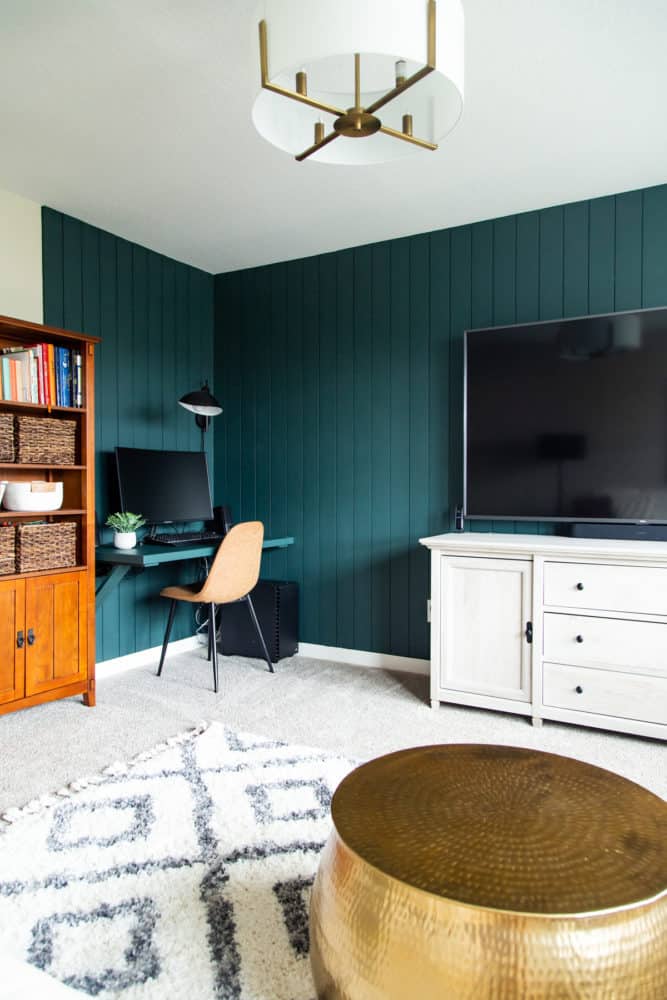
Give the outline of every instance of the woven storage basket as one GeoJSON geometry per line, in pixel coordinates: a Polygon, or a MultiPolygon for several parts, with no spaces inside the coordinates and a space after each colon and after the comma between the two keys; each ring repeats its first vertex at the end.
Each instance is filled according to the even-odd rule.
{"type": "Polygon", "coordinates": [[[20,415],[15,417],[16,453],[16,462],[27,464],[48,464],[73,465],[76,461],[76,420],[24,416],[20,415]]]}
{"type": "Polygon", "coordinates": [[[0,462],[14,462],[15,456],[14,429],[14,418],[12,414],[0,414],[0,462]]]}
{"type": "Polygon", "coordinates": [[[77,535],[77,522],[60,522],[59,523],[31,524],[22,525],[17,528],[16,559],[16,572],[29,572],[70,567],[76,565],[77,535]]]}
{"type": "Polygon", "coordinates": [[[16,572],[16,527],[0,526],[0,575],[12,574],[16,572]]]}

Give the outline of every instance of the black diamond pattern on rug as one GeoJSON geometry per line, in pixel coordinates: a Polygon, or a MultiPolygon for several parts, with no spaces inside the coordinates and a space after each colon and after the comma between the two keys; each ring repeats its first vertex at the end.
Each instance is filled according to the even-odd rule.
{"type": "Polygon", "coordinates": [[[136,795],[128,797],[88,803],[68,802],[56,808],[53,813],[51,829],[46,842],[49,850],[60,851],[87,846],[107,847],[123,842],[130,842],[148,836],[154,820],[153,806],[149,795],[136,795]]]}
{"type": "Polygon", "coordinates": [[[273,889],[282,909],[284,921],[288,936],[289,942],[296,955],[301,956],[307,955],[309,951],[309,915],[308,908],[310,892],[314,878],[300,877],[295,879],[276,883],[273,889]]]}
{"type": "Polygon", "coordinates": [[[102,904],[90,912],[60,912],[39,920],[32,929],[32,940],[27,957],[32,964],[47,972],[58,970],[58,976],[66,985],[94,996],[105,990],[120,991],[158,977],[160,970],[159,957],[153,946],[153,935],[159,914],[152,899],[129,899],[113,906],[102,904]],[[91,938],[96,953],[106,958],[109,954],[105,944],[114,933],[113,923],[123,923],[123,963],[113,967],[98,963],[95,969],[78,968],[69,972],[67,967],[73,964],[67,952],[76,953],[76,940],[79,935],[88,939],[86,950],[91,953],[91,938]]]}

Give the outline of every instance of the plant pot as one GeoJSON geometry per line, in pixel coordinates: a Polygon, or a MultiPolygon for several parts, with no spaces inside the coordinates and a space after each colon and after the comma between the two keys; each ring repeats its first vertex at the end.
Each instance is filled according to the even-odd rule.
{"type": "Polygon", "coordinates": [[[113,543],[116,548],[123,549],[131,549],[136,547],[136,532],[115,532],[114,534],[113,543]]]}

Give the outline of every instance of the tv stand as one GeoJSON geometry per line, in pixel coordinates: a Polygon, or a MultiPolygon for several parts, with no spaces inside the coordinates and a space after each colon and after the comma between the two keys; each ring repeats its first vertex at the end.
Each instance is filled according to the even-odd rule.
{"type": "Polygon", "coordinates": [[[667,525],[650,524],[575,522],[562,528],[557,534],[575,538],[588,538],[648,541],[667,541],[667,525]]]}
{"type": "Polygon", "coordinates": [[[446,702],[526,715],[538,726],[547,719],[667,740],[667,542],[484,533],[451,533],[420,540],[431,552],[431,706],[446,702]]]}

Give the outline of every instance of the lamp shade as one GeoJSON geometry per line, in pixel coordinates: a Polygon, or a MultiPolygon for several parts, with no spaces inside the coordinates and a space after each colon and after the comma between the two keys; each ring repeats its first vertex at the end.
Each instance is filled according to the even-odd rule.
{"type": "Polygon", "coordinates": [[[179,399],[179,404],[189,411],[202,416],[210,417],[219,415],[222,411],[222,408],[218,402],[211,394],[207,383],[204,383],[201,389],[186,394],[179,399]]]}
{"type": "MultiPolygon", "coordinates": [[[[296,72],[306,72],[308,96],[322,103],[347,110],[355,105],[354,53],[360,53],[361,104],[366,108],[393,88],[396,81],[396,62],[403,59],[407,78],[425,66],[428,60],[428,5],[426,0],[263,0],[257,19],[266,21],[269,82],[294,91],[296,72]]],[[[457,123],[463,107],[463,12],[461,0],[436,0],[435,70],[382,107],[378,113],[384,125],[401,132],[404,115],[412,115],[414,135],[434,144],[444,137],[457,123]]],[[[326,133],[331,130],[336,116],[288,99],[262,88],[255,101],[252,114],[255,127],[271,143],[296,155],[312,144],[314,123],[322,120],[326,133]]],[[[321,148],[314,157],[316,161],[337,164],[378,163],[414,153],[417,147],[379,132],[360,141],[341,138],[321,148]]]]}

